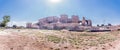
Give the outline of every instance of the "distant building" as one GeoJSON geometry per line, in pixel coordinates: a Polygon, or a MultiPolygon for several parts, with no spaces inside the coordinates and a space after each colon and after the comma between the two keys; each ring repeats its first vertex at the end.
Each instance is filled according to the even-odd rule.
{"type": "Polygon", "coordinates": [[[82,26],[92,26],[92,21],[90,20],[86,20],[85,17],[83,17],[82,22],[82,26]]]}
{"type": "Polygon", "coordinates": [[[33,24],[32,27],[34,29],[39,29],[39,25],[35,24],[33,24]]]}
{"type": "Polygon", "coordinates": [[[53,29],[58,30],[64,29],[71,30],[81,30],[89,26],[90,28],[92,25],[92,21],[90,20],[86,20],[84,16],[82,20],[79,20],[79,16],[75,15],[71,15],[73,16],[70,18],[67,17],[69,16],[65,14],[61,14],[63,15],[60,15],[60,17],[52,16],[39,19],[37,23],[36,24],[28,23],[26,24],[27,28],[34,28],[39,29],[37,28],[42,29],[51,29],[49,30],[53,29]]]}
{"type": "Polygon", "coordinates": [[[46,20],[47,23],[57,23],[59,18],[55,16],[50,16],[52,17],[47,17],[46,20]]]}
{"type": "Polygon", "coordinates": [[[79,21],[79,16],[75,15],[73,15],[72,18],[72,23],[78,23],[79,21]]]}
{"type": "Polygon", "coordinates": [[[83,17],[82,22],[82,26],[86,26],[87,23],[85,17],[83,17]]]}
{"type": "Polygon", "coordinates": [[[32,23],[27,23],[26,26],[28,28],[32,28],[32,23]]]}
{"type": "Polygon", "coordinates": [[[61,15],[60,16],[59,22],[60,21],[62,23],[67,23],[68,21],[68,15],[64,14],[63,14],[61,15]]]}
{"type": "Polygon", "coordinates": [[[88,26],[92,26],[92,21],[91,20],[87,20],[87,24],[88,26]]]}

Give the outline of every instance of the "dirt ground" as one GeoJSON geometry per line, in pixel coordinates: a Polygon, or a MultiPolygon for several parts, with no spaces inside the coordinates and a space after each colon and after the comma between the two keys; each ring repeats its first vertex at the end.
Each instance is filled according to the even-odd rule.
{"type": "MultiPolygon", "coordinates": [[[[24,30],[16,29],[18,30],[11,29],[7,29],[5,30],[0,30],[0,50],[120,50],[120,39],[115,40],[115,41],[108,42],[104,44],[99,45],[86,48],[82,49],[84,48],[74,48],[71,44],[67,43],[56,43],[58,44],[48,41],[49,42],[45,41],[44,40],[47,40],[45,39],[42,40],[44,41],[40,40],[42,41],[37,40],[40,39],[33,34],[36,33],[44,33],[38,36],[43,36],[41,38],[45,35],[53,35],[53,34],[57,36],[63,37],[63,35],[70,35],[68,34],[63,34],[53,33],[53,31],[47,31],[33,30],[29,31],[31,30],[24,30]]],[[[62,33],[67,32],[69,31],[62,31],[62,33]]],[[[119,38],[119,34],[114,35],[117,36],[119,38]]]]}
{"type": "Polygon", "coordinates": [[[19,34],[18,35],[19,30],[14,30],[16,31],[12,30],[3,30],[5,31],[1,31],[0,34],[0,50],[45,50],[41,48],[40,49],[39,45],[42,46],[44,45],[41,44],[37,44],[36,38],[31,36],[27,36],[19,34]],[[18,31],[18,32],[17,33],[17,31],[18,31]]]}

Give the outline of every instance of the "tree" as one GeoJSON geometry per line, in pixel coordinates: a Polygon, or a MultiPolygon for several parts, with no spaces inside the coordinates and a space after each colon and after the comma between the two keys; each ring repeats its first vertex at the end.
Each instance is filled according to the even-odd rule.
{"type": "Polygon", "coordinates": [[[17,28],[17,25],[14,25],[11,27],[16,28],[17,28]]]}
{"type": "Polygon", "coordinates": [[[102,24],[101,24],[102,27],[106,25],[102,24]]]}
{"type": "Polygon", "coordinates": [[[3,20],[0,26],[3,27],[5,27],[6,26],[9,21],[10,23],[10,16],[5,16],[4,15],[3,20]]]}
{"type": "Polygon", "coordinates": [[[112,24],[108,23],[108,26],[112,26],[112,24]]]}
{"type": "Polygon", "coordinates": [[[100,27],[99,23],[98,25],[97,23],[97,27],[100,27]]]}

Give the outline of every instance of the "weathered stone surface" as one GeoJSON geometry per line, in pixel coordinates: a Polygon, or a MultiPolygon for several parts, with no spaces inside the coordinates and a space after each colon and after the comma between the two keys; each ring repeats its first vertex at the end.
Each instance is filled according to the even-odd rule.
{"type": "Polygon", "coordinates": [[[84,16],[83,18],[80,22],[79,17],[80,16],[74,15],[73,14],[71,18],[68,18],[68,15],[64,14],[63,14],[59,16],[61,17],[60,18],[55,16],[46,17],[46,18],[39,19],[38,23],[35,25],[30,24],[32,23],[27,23],[27,27],[29,28],[33,28],[46,29],[52,29],[59,30],[63,29],[72,30],[81,30],[80,26],[92,26],[92,21],[90,20],[86,20],[84,16]]]}

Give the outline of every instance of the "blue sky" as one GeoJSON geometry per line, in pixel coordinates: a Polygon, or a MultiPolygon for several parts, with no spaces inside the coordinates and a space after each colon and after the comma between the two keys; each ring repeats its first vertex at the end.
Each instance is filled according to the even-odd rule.
{"type": "Polygon", "coordinates": [[[93,25],[105,23],[105,24],[109,23],[114,24],[120,24],[119,20],[120,18],[120,0],[62,0],[62,2],[54,4],[49,2],[49,0],[0,0],[0,20],[2,20],[2,17],[5,15],[10,15],[11,17],[11,22],[8,24],[11,25],[15,24],[20,25],[25,25],[26,22],[34,22],[39,21],[37,20],[44,17],[53,16],[58,16],[58,18],[60,14],[68,14],[69,17],[71,17],[71,15],[79,15],[80,19],[81,20],[84,15],[87,19],[91,19],[93,21],[93,25]]]}

